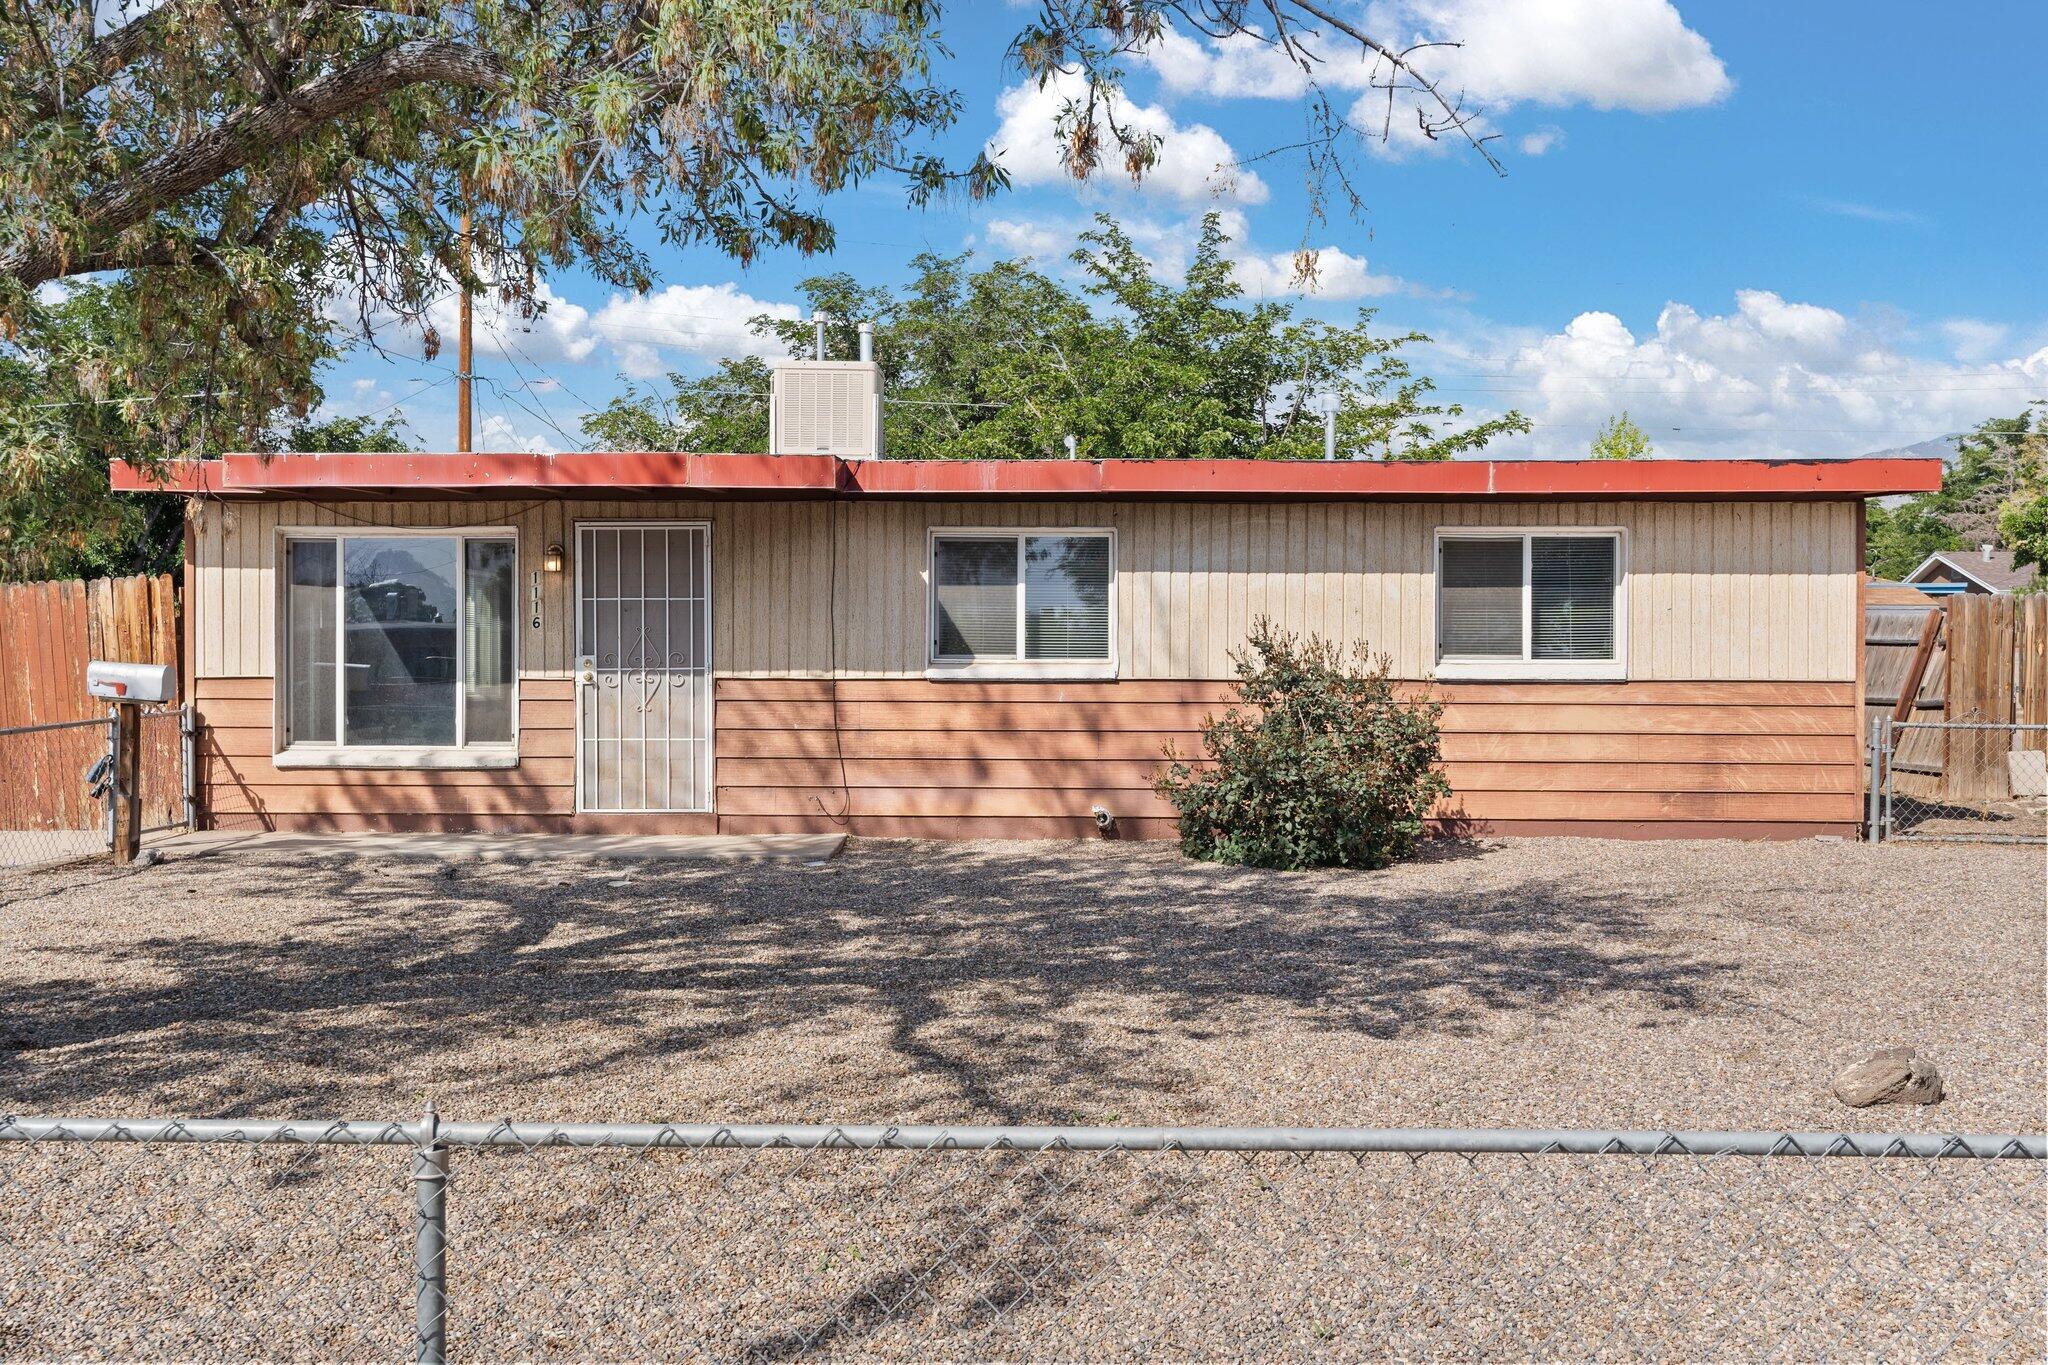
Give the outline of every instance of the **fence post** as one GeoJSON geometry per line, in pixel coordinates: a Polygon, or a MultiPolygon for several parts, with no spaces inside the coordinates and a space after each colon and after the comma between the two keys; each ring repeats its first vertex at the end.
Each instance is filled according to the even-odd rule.
{"type": "Polygon", "coordinates": [[[139,854],[143,821],[141,746],[142,713],[139,703],[124,701],[115,703],[116,739],[113,787],[116,797],[112,858],[116,865],[132,864],[139,854]]]}
{"type": "Polygon", "coordinates": [[[1892,762],[1897,744],[1895,723],[1889,715],[1880,717],[1880,757],[1883,767],[1882,800],[1880,810],[1881,840],[1890,840],[1893,834],[1894,800],[1892,762]]]}
{"type": "Polygon", "coordinates": [[[1866,840],[1874,843],[1881,839],[1880,816],[1880,780],[1883,751],[1881,744],[1884,716],[1873,716],[1870,722],[1867,769],[1866,840]]]}
{"type": "Polygon", "coordinates": [[[184,825],[188,832],[197,829],[197,725],[196,710],[192,702],[188,701],[181,708],[180,731],[183,768],[184,825]]]}
{"type": "Polygon", "coordinates": [[[438,1141],[438,1116],[430,1104],[422,1121],[414,1155],[412,1176],[415,1193],[416,1345],[415,1359],[421,1365],[444,1365],[446,1354],[446,1197],[449,1178],[449,1154],[446,1145],[438,1141]]]}

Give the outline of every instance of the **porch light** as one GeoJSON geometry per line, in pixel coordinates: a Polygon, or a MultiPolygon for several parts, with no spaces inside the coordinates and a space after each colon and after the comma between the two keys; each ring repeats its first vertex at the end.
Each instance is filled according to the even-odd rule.
{"type": "Polygon", "coordinates": [[[545,571],[552,574],[563,572],[565,559],[563,546],[559,543],[551,543],[545,548],[542,564],[545,571]]]}

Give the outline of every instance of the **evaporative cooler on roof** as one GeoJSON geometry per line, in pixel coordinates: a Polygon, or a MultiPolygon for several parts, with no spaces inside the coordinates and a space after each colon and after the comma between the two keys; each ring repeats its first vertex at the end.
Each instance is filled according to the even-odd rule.
{"type": "Polygon", "coordinates": [[[874,459],[882,454],[882,425],[881,376],[879,366],[873,361],[792,360],[776,364],[773,371],[770,420],[770,449],[772,454],[825,454],[851,459],[874,459]]]}

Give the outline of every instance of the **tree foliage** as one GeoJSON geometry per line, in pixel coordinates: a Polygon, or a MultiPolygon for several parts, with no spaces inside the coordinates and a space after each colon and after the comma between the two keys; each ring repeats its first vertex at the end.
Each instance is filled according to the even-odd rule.
{"type": "Polygon", "coordinates": [[[1932,553],[1991,543],[2015,550],[2016,559],[2027,550],[2032,501],[2028,492],[2039,488],[2044,443],[2048,443],[2048,427],[2037,425],[2038,404],[2014,416],[1987,420],[1958,442],[1956,462],[1945,472],[1941,490],[1909,498],[1889,508],[1876,500],[1869,504],[1866,521],[1866,565],[1873,578],[1900,580],[1932,553]]]}
{"type": "Polygon", "coordinates": [[[1654,451],[1645,432],[1623,410],[1600,428],[1591,444],[1590,457],[1597,460],[1629,460],[1649,457],[1654,451]]]}
{"type": "MultiPolygon", "coordinates": [[[[167,414],[179,389],[214,391],[210,422],[241,425],[247,444],[278,407],[310,408],[329,297],[354,298],[360,331],[379,316],[420,321],[434,298],[459,287],[530,305],[542,271],[578,263],[602,282],[642,289],[653,276],[628,227],[648,218],[670,244],[707,243],[744,262],[771,245],[827,251],[836,239],[826,205],[833,192],[894,176],[916,204],[953,189],[984,197],[1006,184],[1004,170],[981,149],[954,165],[939,150],[963,97],[932,74],[946,48],[931,0],[201,0],[0,1],[0,331],[34,351],[45,347],[38,285],[100,271],[127,271],[143,346],[113,349],[103,358],[109,381],[152,393],[167,414]]],[[[1310,177],[1317,185],[1345,179],[1338,145],[1357,133],[1320,95],[1319,68],[1333,56],[1368,60],[1428,109],[1424,131],[1456,134],[1486,150],[1460,111],[1407,66],[1407,55],[1317,4],[1294,0],[1051,0],[1013,36],[1008,64],[1036,82],[1081,81],[1048,130],[1078,178],[1115,168],[1139,179],[1155,164],[1159,142],[1118,115],[1123,66],[1161,39],[1170,19],[1273,49],[1302,72],[1315,110],[1310,177]]],[[[143,421],[153,452],[177,425],[143,421]]]]}
{"type": "Polygon", "coordinates": [[[1433,804],[1451,790],[1441,771],[1439,735],[1440,702],[1402,700],[1390,677],[1391,660],[1360,645],[1348,652],[1325,640],[1288,634],[1263,617],[1255,622],[1246,646],[1232,653],[1240,704],[1202,724],[1205,765],[1198,768],[1168,749],[1169,766],[1159,776],[1156,789],[1177,808],[1182,849],[1194,858],[1260,867],[1292,869],[1329,866],[1376,869],[1410,854],[1433,804]]]}
{"type": "Polygon", "coordinates": [[[2013,551],[2016,566],[2037,566],[2037,586],[2048,573],[2048,419],[2037,425],[2031,420],[2048,412],[2048,403],[2037,403],[2021,416],[2018,425],[2015,489],[1998,507],[1997,528],[2004,545],[2013,551]]]}
{"type": "Polygon", "coordinates": [[[346,418],[312,422],[237,393],[177,389],[153,368],[141,374],[112,363],[110,356],[127,348],[147,358],[151,345],[132,277],[79,283],[52,294],[42,307],[37,346],[0,352],[0,506],[0,579],[92,577],[168,571],[181,555],[182,507],[176,499],[119,494],[109,490],[108,461],[155,453],[209,455],[233,448],[317,450],[404,449],[403,427],[394,414],[381,420],[346,418]],[[251,420],[259,424],[253,440],[243,440],[251,420]]]}
{"type": "MultiPolygon", "coordinates": [[[[1078,289],[1024,262],[1004,261],[976,270],[969,255],[916,257],[914,279],[900,292],[863,285],[843,274],[814,277],[799,286],[813,312],[831,317],[827,350],[838,358],[854,354],[856,322],[872,319],[886,390],[884,445],[891,455],[907,458],[1022,458],[1060,456],[1071,432],[1083,458],[1321,458],[1323,418],[1310,405],[1318,395],[1336,395],[1340,454],[1442,460],[1530,426],[1520,414],[1467,422],[1459,405],[1433,402],[1431,381],[1416,374],[1401,352],[1427,338],[1418,333],[1375,335],[1369,309],[1346,325],[1299,317],[1290,303],[1246,301],[1226,250],[1229,240],[1212,213],[1181,281],[1164,280],[1115,221],[1101,216],[1073,255],[1078,289]]],[[[586,434],[606,447],[746,451],[766,448],[768,367],[752,357],[727,361],[703,379],[671,375],[667,392],[638,386],[584,423],[586,434]]],[[[794,356],[809,355],[815,342],[812,324],[759,317],[754,330],[794,356]]]]}

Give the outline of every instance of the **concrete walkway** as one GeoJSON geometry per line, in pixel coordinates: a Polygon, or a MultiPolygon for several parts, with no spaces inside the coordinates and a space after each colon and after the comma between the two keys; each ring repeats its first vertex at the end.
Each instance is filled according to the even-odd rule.
{"type": "Polygon", "coordinates": [[[845,841],[845,834],[755,835],[597,835],[513,833],[348,833],[326,834],[207,831],[188,834],[159,846],[171,858],[226,851],[376,857],[412,857],[451,861],[471,860],[552,861],[563,859],[739,861],[789,860],[820,864],[835,856],[845,841]]]}

